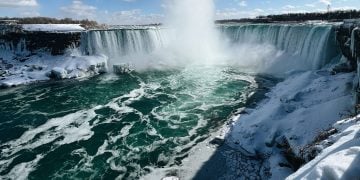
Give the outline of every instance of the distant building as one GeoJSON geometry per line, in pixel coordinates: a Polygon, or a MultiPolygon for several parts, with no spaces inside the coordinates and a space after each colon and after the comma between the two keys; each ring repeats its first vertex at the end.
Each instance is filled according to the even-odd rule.
{"type": "Polygon", "coordinates": [[[0,25],[17,25],[19,21],[17,20],[0,20],[0,25]]]}

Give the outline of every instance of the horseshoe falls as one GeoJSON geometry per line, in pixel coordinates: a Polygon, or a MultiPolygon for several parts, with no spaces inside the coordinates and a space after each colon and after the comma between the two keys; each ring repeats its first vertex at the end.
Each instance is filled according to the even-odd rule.
{"type": "MultiPolygon", "coordinates": [[[[354,72],[359,44],[357,40],[360,33],[359,28],[341,30],[338,23],[319,22],[259,23],[214,23],[218,13],[218,1],[206,0],[165,0],[162,5],[165,14],[161,25],[130,26],[108,25],[87,29],[77,24],[10,25],[17,21],[0,21],[0,179],[11,180],[44,179],[130,179],[158,180],[257,179],[322,179],[318,176],[336,179],[354,176],[332,161],[341,158],[356,165],[353,154],[360,151],[358,147],[348,148],[347,140],[355,142],[358,132],[355,128],[348,130],[348,124],[359,120],[337,121],[352,116],[354,99],[360,99],[352,93],[360,85],[353,79],[358,78],[354,72]],[[332,153],[341,157],[327,157],[332,153]],[[10,23],[6,27],[1,23],[10,23]]],[[[112,13],[87,4],[84,15],[102,11],[104,16],[112,13]]],[[[151,12],[140,9],[119,14],[134,17],[151,12]]],[[[92,1],[73,1],[72,6],[78,8],[92,1]]],[[[37,7],[37,2],[33,1],[32,6],[37,7]]]]}
{"type": "MultiPolygon", "coordinates": [[[[226,54],[217,60],[216,63],[235,64],[256,73],[273,73],[280,74],[285,71],[304,70],[315,70],[338,61],[341,54],[335,38],[335,33],[333,25],[295,24],[247,24],[241,25],[226,25],[217,27],[224,42],[226,42],[226,54]],[[242,54],[247,54],[245,59],[242,54]]],[[[104,54],[109,57],[112,64],[123,63],[143,64],[143,61],[153,61],[153,59],[158,59],[157,63],[164,62],[174,65],[184,65],[184,60],[177,62],[169,62],[169,58],[177,59],[170,54],[162,51],[173,51],[173,47],[169,46],[171,30],[159,27],[135,29],[117,29],[101,31],[90,31],[82,33],[81,46],[81,54],[88,55],[104,54]],[[129,57],[138,56],[139,61],[129,59],[129,57]],[[147,58],[151,55],[152,59],[147,58]],[[143,55],[140,58],[139,54],[143,55]]],[[[194,60],[198,62],[202,60],[194,60]]],[[[156,62],[152,62],[151,66],[156,62]]]]}
{"type": "MultiPolygon", "coordinates": [[[[1,114],[0,129],[0,177],[7,179],[81,179],[85,178],[96,179],[137,179],[162,169],[176,169],[198,147],[220,130],[244,109],[260,102],[271,89],[285,77],[297,72],[314,71],[330,66],[340,60],[340,52],[335,40],[333,25],[251,24],[217,26],[216,30],[226,46],[225,55],[209,64],[201,56],[195,55],[174,56],[173,47],[169,41],[172,31],[165,27],[142,27],[134,29],[126,29],[94,30],[82,32],[79,48],[74,48],[83,56],[91,56],[102,55],[108,57],[108,69],[112,70],[112,65],[127,63],[135,70],[127,74],[117,75],[110,73],[86,79],[76,80],[56,81],[25,86],[0,91],[0,110],[1,114]]],[[[9,45],[1,47],[9,50],[9,45]]]]}
{"type": "Polygon", "coordinates": [[[234,61],[238,61],[238,57],[243,54],[247,54],[247,59],[241,59],[238,64],[247,66],[261,72],[281,73],[293,70],[314,70],[319,69],[327,65],[331,62],[333,63],[339,60],[341,55],[340,50],[335,38],[335,31],[333,25],[293,24],[246,24],[244,25],[232,25],[220,27],[220,31],[226,36],[231,45],[230,51],[238,51],[236,52],[230,52],[234,57],[234,61]]]}

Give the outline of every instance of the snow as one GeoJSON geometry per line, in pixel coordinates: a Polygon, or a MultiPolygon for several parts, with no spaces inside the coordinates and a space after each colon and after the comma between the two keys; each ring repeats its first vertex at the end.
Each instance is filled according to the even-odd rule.
{"type": "MultiPolygon", "coordinates": [[[[210,141],[211,141],[215,138],[223,140],[225,138],[225,134],[227,130],[228,126],[224,125],[221,129],[213,133],[205,140],[196,145],[190,152],[188,156],[183,160],[180,166],[151,169],[152,172],[139,179],[144,180],[157,180],[159,179],[164,180],[177,178],[180,179],[195,179],[196,175],[211,158],[215,154],[217,150],[217,146],[210,145],[210,141]]],[[[217,173],[209,172],[209,174],[215,175],[217,173]]]]}
{"type": "Polygon", "coordinates": [[[37,31],[54,32],[68,32],[85,31],[85,29],[79,24],[26,24],[22,25],[23,30],[28,31],[37,31]]]}
{"type": "Polygon", "coordinates": [[[267,94],[268,98],[261,103],[257,108],[245,110],[239,117],[235,119],[230,130],[226,138],[226,143],[235,148],[241,149],[243,148],[250,152],[256,153],[272,154],[269,160],[271,169],[273,175],[272,179],[282,179],[290,174],[289,168],[280,167],[278,163],[287,163],[283,157],[279,149],[276,148],[276,144],[281,144],[285,138],[296,155],[300,156],[300,150],[307,145],[312,142],[319,133],[329,128],[338,120],[349,114],[350,111],[353,107],[352,83],[356,73],[347,73],[332,75],[328,70],[320,70],[289,74],[288,78],[278,84],[267,94]]]}
{"type": "MultiPolygon", "coordinates": [[[[223,129],[219,136],[226,144],[239,151],[243,149],[252,154],[262,153],[271,155],[268,160],[273,179],[283,179],[289,175],[288,179],[353,179],[360,176],[359,156],[360,152],[360,116],[339,121],[338,120],[348,116],[353,108],[353,81],[356,73],[341,73],[332,75],[328,68],[316,71],[289,71],[285,80],[277,85],[267,94],[267,98],[260,103],[255,109],[245,109],[241,115],[235,117],[230,127],[225,127],[226,133],[223,129]],[[280,151],[275,145],[282,143],[285,138],[296,155],[300,156],[301,150],[313,141],[319,133],[334,126],[339,132],[318,145],[322,152],[313,160],[306,164],[291,176],[292,170],[286,167],[280,167],[278,163],[287,163],[280,151]]],[[[73,52],[60,56],[55,56],[39,53],[30,57],[24,62],[20,62],[7,53],[0,53],[0,58],[13,65],[0,80],[0,86],[8,87],[40,81],[46,81],[52,79],[59,79],[82,78],[107,71],[108,58],[103,55],[86,56],[73,52]]],[[[194,148],[188,157],[183,160],[183,166],[177,167],[179,179],[192,179],[206,162],[216,153],[217,149],[209,146],[209,141],[217,135],[212,135],[209,139],[194,148]]],[[[23,26],[24,30],[29,31],[69,32],[74,31],[85,31],[79,24],[54,24],[46,25],[32,24],[23,26]]],[[[177,176],[167,176],[174,168],[155,170],[143,179],[158,179],[162,176],[166,179],[177,179],[177,176]]],[[[77,132],[77,129],[73,129],[66,134],[74,134],[78,136],[86,136],[87,132],[77,132]]],[[[351,42],[352,51],[354,52],[354,35],[352,35],[351,42]]],[[[233,163],[227,163],[233,168],[239,168],[233,163]]],[[[32,165],[23,164],[19,169],[32,165]]],[[[65,140],[72,141],[70,138],[65,140]]]]}
{"type": "Polygon", "coordinates": [[[8,68],[8,73],[0,79],[0,87],[9,87],[32,83],[34,82],[45,81],[52,79],[65,79],[82,78],[97,74],[107,72],[107,67],[108,57],[103,55],[89,56],[85,56],[78,54],[74,54],[68,53],[64,55],[58,56],[53,56],[49,54],[45,53],[41,53],[31,56],[24,62],[20,62],[10,56],[1,58],[7,59],[6,63],[14,65],[9,70],[8,68]]]}
{"type": "MultiPolygon", "coordinates": [[[[215,133],[209,138],[192,149],[188,157],[184,159],[179,167],[174,167],[155,169],[142,179],[160,179],[174,173],[181,179],[193,179],[205,168],[209,176],[231,179],[242,177],[255,177],[260,174],[263,179],[267,169],[256,169],[257,166],[269,167],[272,179],[284,179],[293,173],[292,168],[282,167],[278,163],[288,164],[281,151],[275,146],[285,137],[296,155],[300,155],[300,150],[312,142],[319,133],[332,127],[340,119],[349,114],[353,106],[353,90],[352,83],[355,77],[355,73],[341,73],[333,75],[327,68],[322,70],[291,73],[283,82],[278,83],[267,95],[268,97],[264,100],[254,109],[245,109],[243,113],[233,118],[232,124],[224,126],[220,131],[215,133]],[[246,157],[255,157],[258,153],[270,155],[263,161],[247,161],[246,157]],[[209,142],[215,138],[224,139],[225,144],[215,148],[209,142]],[[223,172],[215,172],[212,166],[217,167],[223,166],[223,172]],[[216,164],[209,167],[209,163],[216,164]],[[214,161],[214,157],[219,157],[214,161]],[[226,148],[229,144],[230,148],[226,148]]],[[[360,177],[354,173],[357,167],[352,164],[356,155],[360,153],[360,147],[345,147],[335,152],[334,156],[319,164],[318,170],[310,164],[304,172],[311,170],[315,173],[319,173],[321,168],[324,173],[317,176],[320,177],[360,177]],[[354,169],[354,171],[345,176],[342,175],[345,170],[354,169]],[[338,175],[331,176],[325,173],[332,171],[338,175]],[[345,159],[338,163],[333,162],[338,158],[345,159]]],[[[344,130],[342,134],[351,136],[350,130],[344,130]]],[[[298,178],[312,179],[316,176],[302,176],[298,178]]],[[[360,130],[360,124],[354,130],[353,134],[360,130]]],[[[338,128],[339,124],[334,126],[340,131],[347,128],[338,128]]],[[[288,179],[299,179],[293,175],[288,179]]],[[[318,149],[326,149],[325,144],[318,149]]],[[[322,143],[329,144],[329,140],[322,143]]],[[[333,141],[338,138],[334,135],[333,141]]]]}
{"type": "Polygon", "coordinates": [[[240,142],[241,146],[252,152],[263,147],[265,143],[273,145],[276,139],[284,135],[287,137],[291,145],[295,147],[301,147],[305,145],[322,130],[330,126],[342,117],[340,116],[352,107],[352,82],[354,77],[354,73],[330,75],[330,72],[316,72],[308,71],[308,72],[293,74],[284,81],[278,84],[272,91],[267,94],[269,98],[249,114],[241,115],[239,119],[235,122],[231,133],[229,137],[240,142]],[[297,128],[303,126],[307,128],[297,128]]]}
{"type": "Polygon", "coordinates": [[[360,176],[360,121],[360,114],[359,116],[339,121],[334,126],[339,132],[328,139],[322,142],[321,146],[326,146],[326,144],[333,144],[322,151],[315,159],[311,161],[301,168],[295,173],[288,177],[289,180],[298,179],[358,179],[360,176]]]}

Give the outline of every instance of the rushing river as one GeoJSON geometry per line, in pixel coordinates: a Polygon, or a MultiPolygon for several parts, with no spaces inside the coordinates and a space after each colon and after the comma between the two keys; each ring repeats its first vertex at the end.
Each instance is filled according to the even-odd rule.
{"type": "Polygon", "coordinates": [[[33,85],[0,91],[0,177],[15,179],[24,178],[35,179],[66,178],[64,179],[92,178],[113,179],[117,177],[124,178],[137,178],[149,172],[151,168],[173,166],[181,163],[182,159],[187,156],[191,148],[208,137],[213,132],[223,125],[237,110],[247,104],[250,96],[261,89],[258,85],[267,80],[242,73],[237,70],[226,67],[210,67],[195,67],[178,70],[136,72],[126,75],[104,75],[90,79],[48,83],[33,85]]]}

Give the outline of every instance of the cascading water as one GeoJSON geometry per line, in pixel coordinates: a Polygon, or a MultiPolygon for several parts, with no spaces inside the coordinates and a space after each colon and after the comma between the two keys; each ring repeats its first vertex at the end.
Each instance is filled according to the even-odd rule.
{"type": "Polygon", "coordinates": [[[250,54],[253,50],[256,54],[255,58],[251,59],[254,62],[249,62],[249,60],[241,59],[242,63],[246,62],[257,65],[265,63],[265,67],[262,67],[265,72],[267,71],[284,72],[290,70],[314,70],[323,67],[330,62],[340,54],[339,48],[336,42],[334,30],[332,25],[310,25],[264,24],[256,24],[252,25],[246,24],[242,25],[221,26],[220,28],[223,34],[227,36],[233,47],[240,49],[240,53],[246,54],[250,54]],[[259,56],[260,53],[266,56],[259,56]],[[246,50],[241,51],[242,47],[246,50]]]}
{"type": "MultiPolygon", "coordinates": [[[[186,65],[196,63],[214,63],[233,64],[241,66],[245,66],[253,72],[278,73],[295,70],[312,70],[321,68],[340,55],[339,47],[336,43],[334,30],[332,25],[297,25],[275,24],[270,25],[262,24],[253,25],[249,24],[228,25],[216,27],[211,23],[192,25],[201,20],[197,19],[191,22],[179,20],[176,19],[165,28],[155,28],[131,30],[129,29],[116,29],[104,31],[94,31],[84,32],[82,36],[81,47],[83,54],[93,55],[96,54],[104,54],[110,57],[111,64],[122,63],[134,63],[134,58],[129,58],[126,56],[137,56],[136,59],[142,59],[136,64],[154,64],[157,62],[146,62],[150,59],[145,57],[151,54],[152,58],[169,65],[186,65]],[[218,37],[228,37],[227,46],[225,41],[220,42],[218,37]],[[146,55],[141,57],[138,55],[146,55]]],[[[185,2],[175,1],[177,6],[183,6],[185,2]]],[[[171,14],[181,14],[181,10],[172,10],[178,13],[171,14]]]]}
{"type": "Polygon", "coordinates": [[[118,59],[124,56],[151,52],[163,46],[163,38],[159,28],[154,27],[149,29],[126,29],[100,30],[95,30],[82,33],[81,47],[80,47],[83,54],[91,55],[98,54],[104,54],[114,59],[118,59]]]}
{"type": "Polygon", "coordinates": [[[1,41],[0,39],[0,50],[3,54],[6,53],[12,53],[18,55],[29,55],[30,53],[28,49],[27,48],[26,43],[26,39],[21,38],[18,42],[13,42],[1,41]]]}
{"type": "MultiPolygon", "coordinates": [[[[109,64],[124,63],[135,63],[150,66],[160,62],[175,66],[179,64],[181,68],[151,69],[144,71],[135,71],[121,76],[107,75],[81,81],[72,81],[67,83],[55,82],[51,85],[43,84],[20,88],[14,91],[0,92],[0,179],[82,179],[86,178],[121,179],[136,179],[149,173],[154,168],[172,168],[178,165],[189,155],[192,148],[208,138],[210,134],[218,130],[237,110],[262,98],[266,90],[273,85],[274,79],[246,74],[243,67],[249,67],[252,72],[283,73],[287,71],[319,69],[329,63],[339,52],[335,42],[334,31],[330,25],[249,25],[215,26],[213,22],[214,18],[214,5],[212,0],[174,0],[167,3],[169,16],[165,27],[158,28],[94,30],[83,32],[80,47],[81,55],[91,55],[104,54],[110,58],[109,64]],[[226,36],[230,42],[219,41],[226,36]]],[[[7,44],[0,47],[6,51],[12,51],[17,46],[7,44]]],[[[27,49],[20,44],[17,52],[27,49]]]]}

